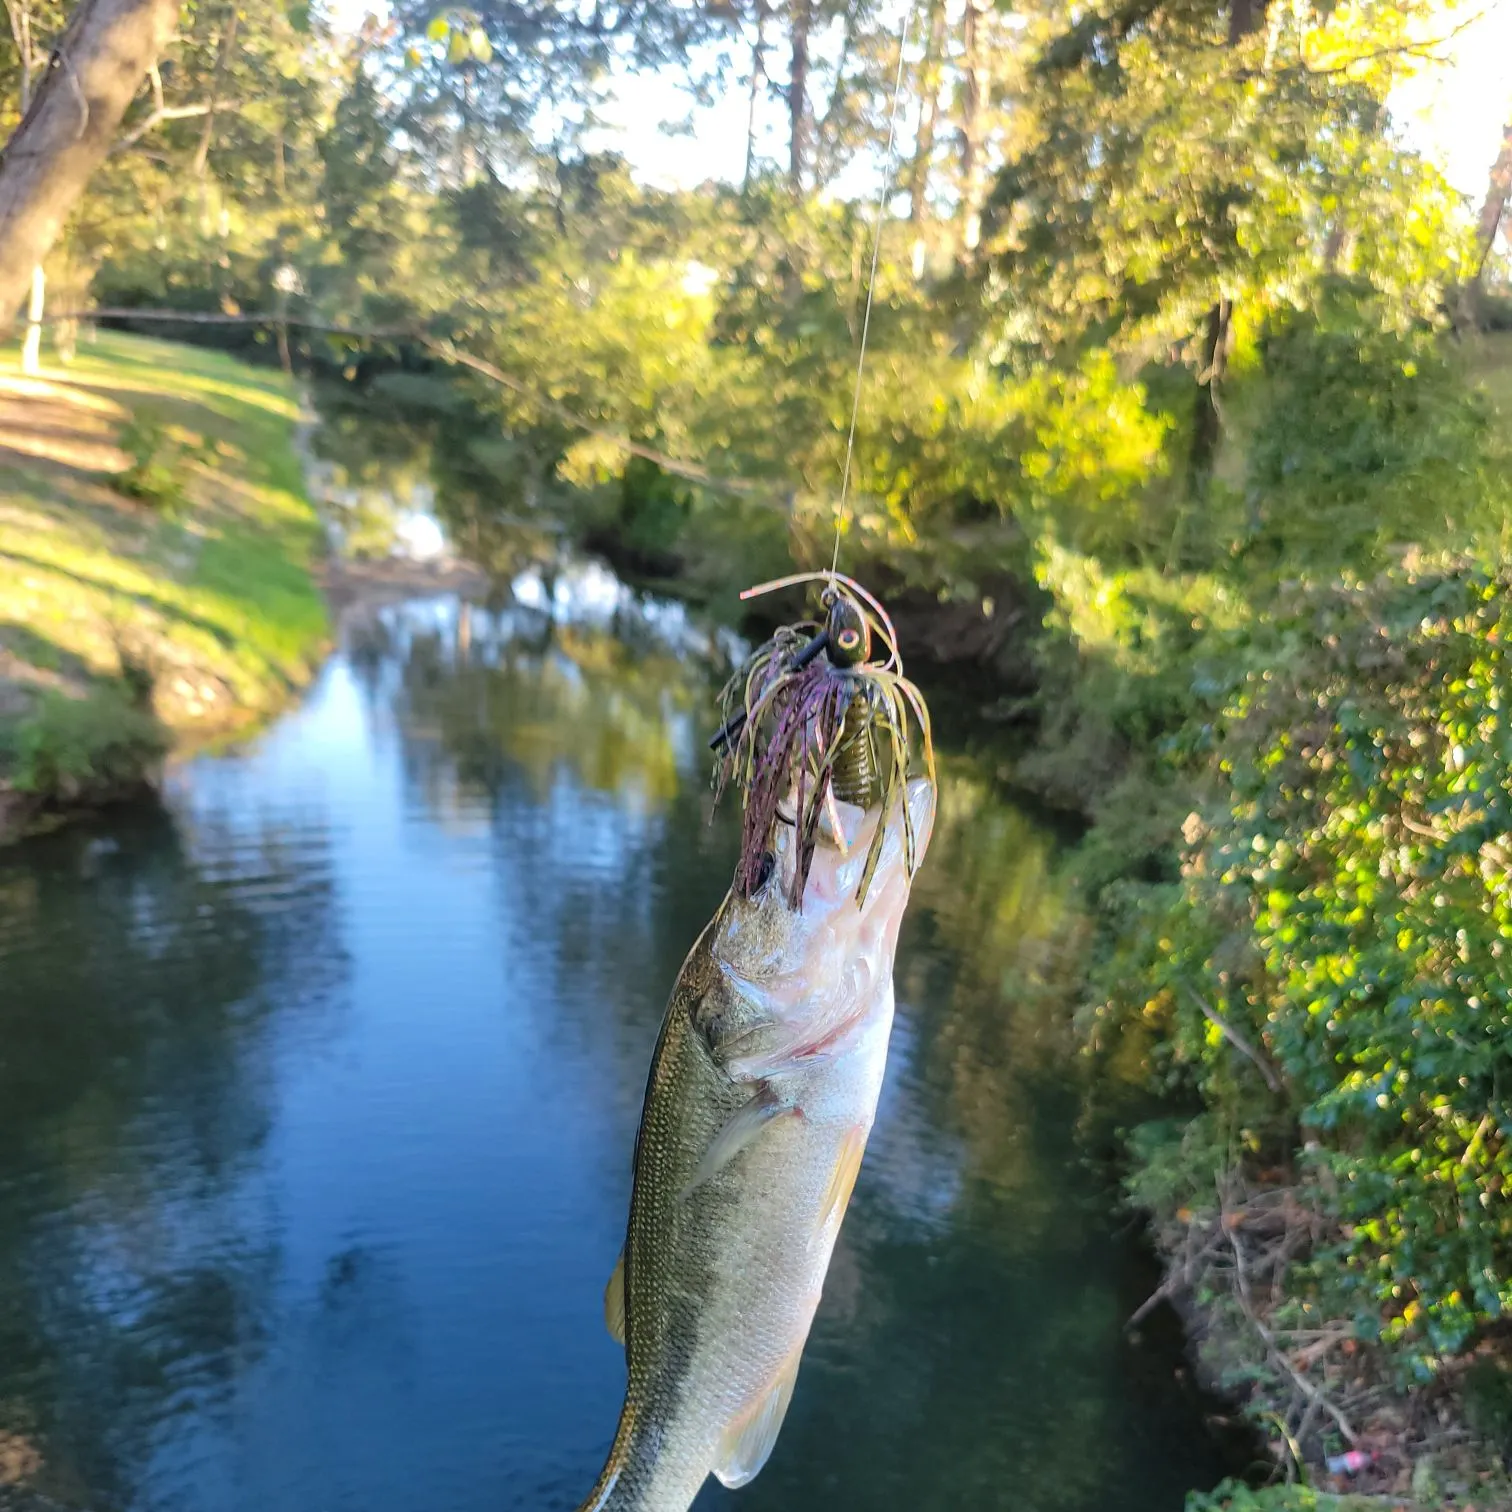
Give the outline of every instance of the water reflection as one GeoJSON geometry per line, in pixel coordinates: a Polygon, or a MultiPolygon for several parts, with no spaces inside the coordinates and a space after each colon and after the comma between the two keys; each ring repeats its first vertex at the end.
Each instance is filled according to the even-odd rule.
{"type": "Polygon", "coordinates": [[[145,812],[98,833],[76,832],[7,856],[0,873],[0,1428],[13,1444],[11,1479],[21,1480],[18,1442],[28,1445],[26,1480],[58,1500],[128,1505],[142,1489],[153,1425],[166,1413],[205,1410],[260,1348],[277,1256],[273,1232],[249,1233],[244,1221],[257,1155],[271,1124],[268,1024],[274,1012],[317,1019],[341,968],[322,839],[255,826],[193,838],[164,815],[145,812]]]}
{"type": "MultiPolygon", "coordinates": [[[[195,762],[175,779],[167,815],[124,817],[0,859],[0,1476],[68,1505],[229,1512],[275,1509],[572,1509],[597,1470],[622,1391],[622,1358],[602,1328],[599,1295],[620,1241],[643,1078],[668,985],[731,873],[732,816],[711,823],[703,746],[713,674],[685,656],[689,626],[616,603],[605,620],[544,617],[528,595],[505,608],[422,602],[355,621],[306,705],[247,753],[195,762]]],[[[740,1506],[1170,1510],[1222,1469],[1170,1352],[1136,1348],[1120,1331],[1147,1278],[1108,1220],[1106,1194],[1076,1154],[1063,986],[1080,928],[1058,887],[1051,839],[965,765],[947,762],[939,828],[901,949],[897,1043],[879,1121],[780,1449],[740,1506]]]]}

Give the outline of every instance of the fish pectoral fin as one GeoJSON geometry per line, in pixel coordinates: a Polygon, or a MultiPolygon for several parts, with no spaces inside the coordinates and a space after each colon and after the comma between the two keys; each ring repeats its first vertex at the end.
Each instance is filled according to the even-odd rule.
{"type": "Polygon", "coordinates": [[[853,1127],[846,1132],[824,1193],[821,1217],[821,1232],[842,1218],[850,1200],[864,1154],[869,1130],[861,1127],[853,1127]]]}
{"type": "Polygon", "coordinates": [[[623,1346],[626,1342],[625,1260],[622,1248],[607,1284],[604,1295],[604,1310],[606,1326],[611,1336],[623,1346]]]}
{"type": "Polygon", "coordinates": [[[736,1489],[750,1483],[762,1469],[773,1449],[792,1398],[802,1351],[802,1344],[794,1351],[765,1395],[752,1410],[727,1428],[718,1445],[718,1458],[712,1473],[727,1488],[736,1489]]]}
{"type": "Polygon", "coordinates": [[[737,1110],[714,1138],[681,1194],[684,1198],[720,1171],[753,1142],[773,1119],[781,1115],[797,1115],[796,1107],[782,1105],[768,1087],[763,1086],[754,1096],[737,1110]]]}

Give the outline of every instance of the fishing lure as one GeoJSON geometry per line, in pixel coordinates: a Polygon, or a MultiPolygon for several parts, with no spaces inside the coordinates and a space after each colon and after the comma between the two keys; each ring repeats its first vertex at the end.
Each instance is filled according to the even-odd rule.
{"type": "MultiPolygon", "coordinates": [[[[929,710],[918,688],[905,676],[896,632],[884,606],[855,580],[833,571],[791,575],[745,590],[743,600],[806,583],[821,583],[824,619],[780,627],[727,684],[721,698],[726,721],[710,743],[719,754],[715,785],[720,796],[733,783],[743,800],[743,837],[735,884],[748,896],[760,885],[776,825],[793,823],[798,837],[797,863],[790,885],[790,906],[801,909],[821,818],[836,800],[890,814],[896,793],[905,790],[911,768],[910,711],[919,729],[926,773],[933,785],[936,773],[929,710]]],[[[858,907],[865,901],[885,839],[885,825],[876,826],[857,892],[858,907]]],[[[917,865],[917,846],[906,804],[901,806],[909,875],[917,865]]]]}

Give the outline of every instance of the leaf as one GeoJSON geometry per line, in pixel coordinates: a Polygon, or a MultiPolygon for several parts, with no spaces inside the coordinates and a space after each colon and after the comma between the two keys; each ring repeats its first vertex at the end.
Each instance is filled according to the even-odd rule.
{"type": "Polygon", "coordinates": [[[444,15],[437,15],[428,24],[425,35],[431,42],[442,42],[447,40],[450,30],[449,23],[444,15]]]}
{"type": "Polygon", "coordinates": [[[487,64],[492,60],[493,54],[492,45],[487,35],[482,28],[474,28],[469,37],[469,44],[472,57],[481,63],[487,64]]]}

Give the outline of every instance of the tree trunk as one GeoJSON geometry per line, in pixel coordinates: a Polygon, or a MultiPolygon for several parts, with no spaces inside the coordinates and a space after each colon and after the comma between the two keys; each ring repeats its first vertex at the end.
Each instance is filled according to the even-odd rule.
{"type": "Polygon", "coordinates": [[[470,64],[464,66],[461,71],[462,93],[462,111],[458,129],[459,151],[459,172],[463,187],[470,187],[477,181],[480,174],[479,155],[475,133],[472,68],[470,64]]]}
{"type": "Polygon", "coordinates": [[[787,94],[789,110],[790,142],[789,187],[795,195],[801,194],[807,162],[810,113],[807,95],[810,33],[813,19],[813,0],[790,0],[791,65],[787,94]]]}
{"type": "Polygon", "coordinates": [[[0,323],[9,320],[26,290],[32,271],[52,246],[68,214],[112,144],[125,111],[171,33],[179,8],[179,0],[80,0],[25,115],[0,157],[0,323]]]}
{"type": "Polygon", "coordinates": [[[766,81],[765,50],[765,28],[767,12],[767,0],[756,0],[754,9],[756,29],[752,50],[746,141],[746,153],[742,186],[742,194],[748,193],[755,170],[757,115],[761,89],[766,81]]]}
{"type": "Polygon", "coordinates": [[[1205,494],[1215,464],[1222,428],[1218,391],[1225,360],[1232,310],[1229,299],[1220,299],[1208,312],[1202,351],[1202,367],[1199,373],[1189,454],[1189,489],[1199,498],[1205,494]]]}
{"type": "Polygon", "coordinates": [[[985,22],[992,0],[966,0],[963,24],[963,65],[964,75],[961,118],[961,153],[960,246],[965,253],[973,253],[979,242],[984,173],[984,145],[987,85],[985,22]]]}
{"type": "Polygon", "coordinates": [[[927,210],[928,181],[935,144],[935,133],[940,85],[940,59],[944,43],[945,9],[944,0],[930,0],[927,17],[926,47],[919,74],[920,114],[910,178],[910,221],[917,226],[922,223],[927,210]]]}
{"type": "Polygon", "coordinates": [[[28,303],[27,329],[23,343],[21,359],[23,373],[32,376],[39,374],[43,318],[45,311],[45,276],[43,267],[39,264],[33,268],[28,303]]]}
{"type": "Polygon", "coordinates": [[[239,18],[239,14],[233,5],[219,45],[203,127],[193,163],[193,173],[199,179],[205,175],[214,133],[216,112],[219,106],[224,79],[233,55],[239,18]]]}
{"type": "Polygon", "coordinates": [[[1232,0],[1229,18],[1228,43],[1231,48],[1257,30],[1265,18],[1268,0],[1232,0]]]}
{"type": "Polygon", "coordinates": [[[945,39],[945,0],[930,0],[927,15],[925,50],[919,72],[920,114],[910,174],[910,221],[914,228],[912,252],[912,273],[916,281],[922,279],[925,270],[927,250],[923,229],[928,210],[928,187],[934,153],[941,81],[941,62],[945,39]]]}
{"type": "Polygon", "coordinates": [[[1512,121],[1504,129],[1502,146],[1491,170],[1487,194],[1479,216],[1479,258],[1475,277],[1477,281],[1481,278],[1512,196],[1512,121]]]}
{"type": "MultiPolygon", "coordinates": [[[[1215,465],[1222,429],[1222,423],[1218,391],[1224,369],[1233,308],[1227,297],[1220,297],[1208,313],[1198,381],[1199,385],[1189,455],[1189,481],[1193,492],[1200,497],[1204,495],[1215,465]]],[[[1236,47],[1263,24],[1269,0],[1231,0],[1227,40],[1230,48],[1236,47]]]]}

